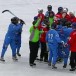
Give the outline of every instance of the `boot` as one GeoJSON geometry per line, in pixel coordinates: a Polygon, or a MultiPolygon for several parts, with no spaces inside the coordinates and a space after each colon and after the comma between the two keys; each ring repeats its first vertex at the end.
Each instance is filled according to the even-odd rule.
{"type": "Polygon", "coordinates": [[[54,63],[52,66],[52,69],[57,69],[57,68],[54,63]]]}
{"type": "Polygon", "coordinates": [[[75,68],[71,68],[70,71],[75,71],[75,68]]]}
{"type": "Polygon", "coordinates": [[[30,65],[31,66],[33,66],[32,62],[30,65]]]}
{"type": "Polygon", "coordinates": [[[49,61],[44,59],[44,62],[48,62],[49,61]]]}
{"type": "Polygon", "coordinates": [[[40,61],[43,61],[43,58],[40,58],[40,61]]]}
{"type": "Polygon", "coordinates": [[[64,63],[63,68],[66,68],[67,66],[67,64],[65,64],[64,63]]]}
{"type": "Polygon", "coordinates": [[[18,60],[16,56],[13,56],[12,59],[16,61],[18,60]]]}
{"type": "Polygon", "coordinates": [[[19,53],[16,54],[20,57],[22,55],[19,53]]]}
{"type": "Polygon", "coordinates": [[[51,62],[48,62],[48,66],[51,66],[51,62]]]}
{"type": "Polygon", "coordinates": [[[36,66],[36,63],[33,63],[34,66],[36,66]]]}
{"type": "Polygon", "coordinates": [[[1,57],[0,60],[1,61],[5,62],[5,61],[3,57],[1,57]]]}

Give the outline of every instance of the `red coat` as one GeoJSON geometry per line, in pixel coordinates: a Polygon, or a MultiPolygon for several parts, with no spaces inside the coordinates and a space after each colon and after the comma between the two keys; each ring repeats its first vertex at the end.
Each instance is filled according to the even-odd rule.
{"type": "Polygon", "coordinates": [[[72,24],[74,22],[76,22],[76,17],[72,18],[71,20],[72,24]]]}
{"type": "Polygon", "coordinates": [[[46,42],[46,34],[48,30],[46,27],[43,27],[42,24],[39,28],[44,31],[44,32],[40,34],[40,42],[46,42]]]}
{"type": "Polygon", "coordinates": [[[76,30],[75,30],[71,32],[70,37],[68,41],[68,43],[70,46],[70,51],[72,52],[76,52],[76,30]]]}
{"type": "Polygon", "coordinates": [[[54,21],[57,25],[58,21],[58,20],[62,18],[62,14],[61,13],[57,13],[55,16],[54,21]]]}
{"type": "Polygon", "coordinates": [[[44,14],[40,13],[39,15],[38,13],[38,17],[42,17],[41,20],[40,24],[44,19],[44,14]]]}
{"type": "Polygon", "coordinates": [[[69,15],[67,13],[65,17],[67,20],[68,21],[72,20],[71,19],[69,15]]]}
{"type": "Polygon", "coordinates": [[[62,17],[62,14],[61,13],[57,13],[55,16],[59,19],[63,18],[62,17]]]}

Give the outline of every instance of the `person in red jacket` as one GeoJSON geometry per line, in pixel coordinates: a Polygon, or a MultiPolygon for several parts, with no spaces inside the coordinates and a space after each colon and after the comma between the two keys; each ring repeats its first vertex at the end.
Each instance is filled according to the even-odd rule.
{"type": "Polygon", "coordinates": [[[40,25],[41,23],[44,19],[43,9],[38,9],[38,15],[36,16],[41,17],[41,20],[40,25]]]}
{"type": "Polygon", "coordinates": [[[71,19],[71,23],[76,22],[76,18],[74,13],[73,12],[69,12],[69,15],[71,19]]]}
{"type": "Polygon", "coordinates": [[[41,48],[40,57],[40,61],[43,61],[44,59],[44,62],[48,62],[48,55],[47,46],[45,38],[46,38],[46,34],[49,29],[49,23],[48,25],[49,21],[45,19],[44,20],[42,23],[40,30],[41,30],[45,31],[41,34],[40,35],[40,42],[41,48]]]}
{"type": "Polygon", "coordinates": [[[67,21],[70,21],[70,17],[68,13],[68,8],[63,8],[63,15],[65,13],[66,14],[65,17],[67,21]]]}
{"type": "Polygon", "coordinates": [[[68,42],[68,43],[70,46],[71,55],[70,58],[70,64],[71,68],[70,71],[75,71],[76,67],[76,22],[75,22],[73,23],[72,24],[73,30],[70,35],[68,42]]]}
{"type": "Polygon", "coordinates": [[[58,7],[58,11],[54,18],[54,21],[57,25],[58,23],[58,19],[59,21],[62,17],[63,9],[63,7],[58,7]]]}
{"type": "Polygon", "coordinates": [[[71,23],[76,22],[76,18],[73,12],[69,12],[70,20],[71,23]]]}

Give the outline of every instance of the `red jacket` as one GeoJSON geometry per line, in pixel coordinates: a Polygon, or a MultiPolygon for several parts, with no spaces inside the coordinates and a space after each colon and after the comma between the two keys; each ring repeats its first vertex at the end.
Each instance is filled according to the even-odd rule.
{"type": "Polygon", "coordinates": [[[44,32],[40,34],[40,42],[46,42],[46,34],[48,30],[47,27],[45,27],[41,25],[39,28],[44,31],[44,32]]]}
{"type": "Polygon", "coordinates": [[[61,13],[57,13],[55,16],[59,19],[63,18],[62,17],[62,14],[61,13]]]}
{"type": "Polygon", "coordinates": [[[58,21],[58,20],[62,18],[62,14],[61,13],[57,13],[55,16],[54,21],[57,25],[58,21]]]}
{"type": "Polygon", "coordinates": [[[72,20],[71,19],[69,15],[67,13],[65,17],[67,20],[68,21],[72,20]]]}
{"type": "Polygon", "coordinates": [[[70,37],[68,41],[68,43],[70,46],[70,51],[72,52],[76,52],[76,30],[75,30],[71,32],[70,37]]]}
{"type": "Polygon", "coordinates": [[[74,22],[76,22],[76,17],[72,18],[71,20],[72,24],[74,22]]]}
{"type": "Polygon", "coordinates": [[[37,15],[39,16],[37,17],[42,17],[41,20],[40,24],[44,19],[44,15],[45,14],[41,13],[37,15]]]}

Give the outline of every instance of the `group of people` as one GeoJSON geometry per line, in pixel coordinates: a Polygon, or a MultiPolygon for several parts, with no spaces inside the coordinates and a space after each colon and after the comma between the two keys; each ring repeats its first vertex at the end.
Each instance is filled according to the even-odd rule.
{"type": "Polygon", "coordinates": [[[35,60],[37,59],[39,47],[41,50],[40,54],[40,58],[39,60],[41,61],[48,62],[48,65],[53,67],[51,68],[53,69],[57,69],[56,64],[58,62],[64,61],[63,69],[64,68],[68,67],[67,66],[69,56],[70,54],[70,63],[69,63],[71,67],[70,71],[75,71],[76,67],[76,41],[75,43],[76,39],[76,18],[73,12],[69,12],[68,14],[68,8],[58,7],[58,11],[55,15],[54,11],[52,11],[52,7],[53,6],[49,5],[47,7],[47,11],[44,15],[43,10],[44,9],[40,9],[39,8],[38,13],[34,18],[34,22],[33,20],[32,25],[30,28],[29,33],[30,31],[29,44],[30,53],[29,56],[29,62],[30,66],[34,66],[36,65],[35,60]]]}
{"type": "MultiPolygon", "coordinates": [[[[55,15],[54,11],[52,11],[52,7],[53,6],[49,5],[47,7],[47,11],[44,15],[43,10],[44,9],[40,9],[39,8],[38,13],[34,18],[33,23],[32,21],[32,25],[29,30],[30,34],[29,41],[29,47],[30,51],[29,58],[29,65],[32,66],[36,66],[35,60],[36,60],[38,56],[38,51],[40,47],[41,51],[40,54],[40,58],[39,60],[41,61],[48,62],[48,65],[53,67],[51,68],[53,69],[57,69],[56,64],[58,62],[64,61],[63,68],[66,68],[67,66],[69,55],[70,53],[70,63],[69,63],[71,67],[70,71],[75,71],[76,67],[76,18],[73,12],[69,12],[68,14],[68,8],[58,7],[58,11],[55,15]]],[[[20,56],[21,56],[20,52],[19,52],[21,45],[21,37],[23,24],[25,24],[25,22],[21,19],[18,18],[18,17],[14,17],[11,19],[11,23],[9,25],[8,30],[5,37],[2,50],[1,54],[0,61],[5,61],[4,56],[9,44],[10,44],[10,45],[12,52],[12,59],[16,61],[17,60],[17,55],[20,56]]]]}

